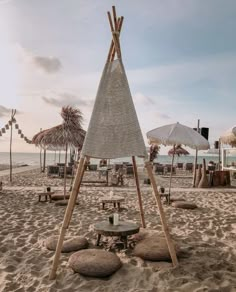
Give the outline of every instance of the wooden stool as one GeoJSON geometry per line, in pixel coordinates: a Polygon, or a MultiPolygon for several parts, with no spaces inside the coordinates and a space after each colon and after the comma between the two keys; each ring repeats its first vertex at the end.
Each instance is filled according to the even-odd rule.
{"type": "Polygon", "coordinates": [[[105,204],[108,203],[113,203],[114,208],[116,208],[117,205],[118,211],[120,211],[120,203],[124,201],[124,198],[122,197],[117,196],[113,196],[111,197],[104,197],[100,199],[100,201],[102,204],[102,209],[105,209],[105,204]]]}
{"type": "Polygon", "coordinates": [[[52,197],[51,197],[54,192],[40,192],[42,193],[38,193],[38,200],[40,203],[43,196],[45,199],[45,200],[41,202],[47,202],[48,201],[48,197],[49,199],[50,204],[52,201],[52,197]]]}

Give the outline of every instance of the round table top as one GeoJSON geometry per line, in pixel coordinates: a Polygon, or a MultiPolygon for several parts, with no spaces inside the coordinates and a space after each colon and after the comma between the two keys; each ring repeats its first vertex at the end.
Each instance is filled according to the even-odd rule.
{"type": "Polygon", "coordinates": [[[39,195],[52,195],[56,192],[54,191],[49,191],[51,192],[45,191],[40,191],[36,193],[39,195]]]}
{"type": "Polygon", "coordinates": [[[107,221],[103,221],[94,224],[94,228],[96,232],[104,235],[117,236],[125,236],[133,234],[140,232],[139,231],[140,226],[138,224],[131,222],[123,221],[119,221],[119,224],[117,225],[112,224],[107,221]]]}
{"type": "Polygon", "coordinates": [[[106,202],[110,203],[109,202],[113,203],[111,202],[120,202],[124,201],[124,198],[119,196],[111,196],[113,197],[105,196],[107,197],[103,196],[105,197],[100,198],[100,202],[106,203],[106,202]]]}

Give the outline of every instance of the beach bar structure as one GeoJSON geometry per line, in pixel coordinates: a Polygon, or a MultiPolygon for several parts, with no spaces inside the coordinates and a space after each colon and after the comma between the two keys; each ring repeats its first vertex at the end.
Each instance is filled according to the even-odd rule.
{"type": "MultiPolygon", "coordinates": [[[[145,222],[139,181],[135,156],[146,158],[147,156],[145,144],[143,138],[136,113],[123,64],[120,43],[120,35],[124,17],[117,17],[115,8],[113,5],[112,14],[108,11],[108,17],[112,35],[112,39],[107,59],[100,82],[92,114],[81,153],[80,159],[65,215],[57,245],[52,267],[50,274],[50,279],[55,279],[63,243],[66,232],[69,226],[75,204],[79,191],[85,169],[86,161],[91,158],[106,159],[112,159],[126,157],[132,157],[133,167],[140,212],[142,227],[146,226],[145,222]]],[[[177,266],[178,262],[175,250],[168,228],[160,196],[158,192],[156,182],[152,170],[151,162],[146,162],[145,165],[152,185],[153,191],[160,215],[162,226],[167,243],[173,266],[177,266]]]]}
{"type": "Polygon", "coordinates": [[[221,173],[222,181],[224,182],[225,181],[229,183],[230,185],[231,178],[235,178],[236,172],[236,162],[232,161],[230,165],[227,160],[228,160],[229,155],[231,154],[235,155],[236,151],[236,125],[234,125],[234,126],[226,130],[220,137],[219,141],[220,149],[221,173]]]}

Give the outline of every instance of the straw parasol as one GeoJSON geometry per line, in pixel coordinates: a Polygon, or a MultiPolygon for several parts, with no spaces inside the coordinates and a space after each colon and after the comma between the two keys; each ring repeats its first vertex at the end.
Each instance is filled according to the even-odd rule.
{"type": "Polygon", "coordinates": [[[234,126],[232,127],[225,132],[220,138],[221,143],[228,144],[232,146],[232,147],[236,147],[236,126],[234,126]]]}
{"type": "Polygon", "coordinates": [[[67,152],[68,148],[75,148],[79,151],[81,150],[84,140],[86,132],[82,128],[82,114],[80,110],[69,106],[62,108],[61,115],[63,119],[62,124],[53,127],[39,132],[33,137],[32,141],[35,145],[43,148],[44,149],[57,149],[59,150],[64,149],[66,153],[65,157],[64,178],[64,198],[66,194],[66,172],[67,156],[67,152]]]}
{"type": "Polygon", "coordinates": [[[52,127],[52,128],[41,131],[35,135],[32,140],[32,143],[45,149],[65,149],[67,144],[67,147],[82,148],[82,147],[86,132],[82,128],[82,115],[79,109],[76,109],[68,106],[62,108],[61,115],[63,119],[63,123],[59,125],[52,127]]]}
{"type": "Polygon", "coordinates": [[[178,156],[185,155],[189,155],[189,152],[185,149],[179,144],[180,145],[178,145],[174,148],[175,147],[171,148],[168,152],[168,155],[172,156],[173,154],[178,156]]]}

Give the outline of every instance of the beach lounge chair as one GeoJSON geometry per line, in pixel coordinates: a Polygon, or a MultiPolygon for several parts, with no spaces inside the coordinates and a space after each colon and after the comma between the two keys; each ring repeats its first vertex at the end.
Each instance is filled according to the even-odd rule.
{"type": "Polygon", "coordinates": [[[164,166],[159,164],[156,164],[154,170],[156,174],[162,174],[163,176],[164,172],[164,166]]]}
{"type": "Polygon", "coordinates": [[[177,163],[176,165],[177,169],[183,169],[183,163],[177,163]]]}
{"type": "Polygon", "coordinates": [[[193,170],[193,163],[185,163],[185,171],[187,171],[192,172],[193,170]]]}
{"type": "Polygon", "coordinates": [[[48,166],[47,167],[47,176],[58,176],[59,174],[59,166],[54,165],[50,165],[48,166]]]}

